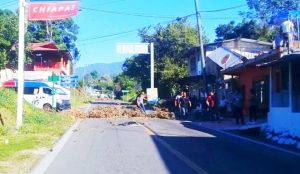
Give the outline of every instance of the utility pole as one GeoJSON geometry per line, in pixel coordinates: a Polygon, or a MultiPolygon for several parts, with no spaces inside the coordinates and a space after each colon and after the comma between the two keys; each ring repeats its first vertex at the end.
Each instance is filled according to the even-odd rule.
{"type": "Polygon", "coordinates": [[[20,0],[19,3],[19,33],[18,52],[18,91],[17,110],[17,129],[18,129],[22,126],[23,118],[23,102],[24,82],[24,69],[25,43],[25,12],[26,0],[20,0]]]}
{"type": "Polygon", "coordinates": [[[85,69],[87,65],[86,63],[83,68],[83,72],[82,83],[83,88],[86,93],[85,82],[85,69]]]}
{"type": "Polygon", "coordinates": [[[201,17],[198,10],[198,0],[194,0],[195,4],[196,15],[197,21],[198,37],[198,39],[200,47],[200,58],[199,58],[201,65],[201,74],[203,78],[204,88],[206,93],[208,94],[207,83],[205,68],[205,61],[204,52],[203,43],[202,34],[201,21],[200,19],[201,17]]]}

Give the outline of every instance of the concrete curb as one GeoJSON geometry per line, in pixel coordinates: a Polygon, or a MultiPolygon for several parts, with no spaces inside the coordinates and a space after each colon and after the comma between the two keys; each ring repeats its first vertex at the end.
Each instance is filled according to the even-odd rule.
{"type": "Polygon", "coordinates": [[[74,130],[79,126],[80,120],[77,120],[67,131],[59,140],[54,146],[52,149],[52,151],[48,152],[34,167],[29,174],[40,174],[45,173],[46,169],[47,169],[58,154],[68,140],[71,136],[74,130]]]}
{"type": "Polygon", "coordinates": [[[299,153],[282,148],[268,144],[258,141],[248,138],[244,137],[238,135],[223,131],[223,130],[214,129],[208,126],[203,125],[199,123],[191,122],[189,122],[200,127],[206,128],[219,133],[228,135],[229,136],[237,138],[242,140],[247,141],[260,145],[276,150],[290,154],[295,156],[300,157],[300,153],[299,153]]]}

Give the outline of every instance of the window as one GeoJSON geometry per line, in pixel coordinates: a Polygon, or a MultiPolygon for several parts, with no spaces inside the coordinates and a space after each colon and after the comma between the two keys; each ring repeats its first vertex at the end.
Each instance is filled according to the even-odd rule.
{"type": "Polygon", "coordinates": [[[24,90],[24,94],[27,95],[34,95],[38,93],[39,88],[29,87],[25,87],[24,90]]]}
{"type": "Polygon", "coordinates": [[[292,111],[295,112],[300,112],[300,67],[300,62],[297,62],[292,64],[292,96],[292,111]]]}
{"type": "Polygon", "coordinates": [[[63,91],[63,90],[59,88],[55,88],[56,92],[56,94],[63,95],[67,95],[67,93],[63,91]]]}
{"type": "Polygon", "coordinates": [[[275,67],[272,68],[272,106],[275,107],[288,107],[289,105],[289,68],[288,64],[283,64],[285,65],[282,65],[275,67]]]}
{"type": "Polygon", "coordinates": [[[43,93],[46,94],[52,95],[52,90],[49,88],[43,88],[43,93]]]}

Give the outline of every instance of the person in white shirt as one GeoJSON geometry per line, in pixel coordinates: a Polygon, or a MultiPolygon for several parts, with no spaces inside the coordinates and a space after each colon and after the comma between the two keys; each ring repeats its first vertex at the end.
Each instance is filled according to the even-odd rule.
{"type": "Polygon", "coordinates": [[[284,47],[288,47],[290,51],[291,47],[292,49],[294,38],[293,40],[294,36],[294,26],[293,22],[288,19],[289,20],[287,20],[283,22],[282,23],[280,27],[282,34],[283,41],[283,45],[284,47]]]}
{"type": "Polygon", "coordinates": [[[175,98],[174,105],[177,109],[179,113],[180,116],[181,114],[181,109],[179,103],[180,103],[180,99],[183,95],[184,92],[182,91],[179,93],[178,94],[175,98]]]}

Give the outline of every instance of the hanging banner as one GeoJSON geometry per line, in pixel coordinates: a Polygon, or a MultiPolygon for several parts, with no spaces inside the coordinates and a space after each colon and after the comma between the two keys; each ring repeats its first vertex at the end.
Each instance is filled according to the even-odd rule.
{"type": "Polygon", "coordinates": [[[39,1],[31,1],[29,4],[29,9],[28,7],[29,13],[29,17],[28,15],[29,20],[33,21],[42,20],[40,21],[51,20],[59,20],[69,18],[77,15],[79,10],[79,1],[51,1],[47,2],[39,1]]]}

